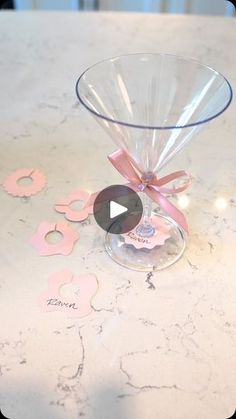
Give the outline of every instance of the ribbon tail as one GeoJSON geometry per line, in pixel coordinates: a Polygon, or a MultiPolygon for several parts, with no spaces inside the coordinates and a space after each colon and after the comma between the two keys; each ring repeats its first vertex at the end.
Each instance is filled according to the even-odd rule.
{"type": "Polygon", "coordinates": [[[187,173],[187,172],[183,170],[179,170],[179,171],[174,172],[159,179],[155,178],[151,183],[150,186],[157,190],[159,189],[160,192],[170,194],[174,194],[179,193],[185,190],[190,186],[192,179],[191,175],[187,173]],[[186,181],[185,182],[182,186],[169,188],[164,186],[168,183],[182,177],[186,177],[186,181]]]}
{"type": "Polygon", "coordinates": [[[167,213],[188,233],[188,225],[185,217],[183,213],[177,208],[163,195],[160,192],[150,188],[146,188],[145,193],[154,201],[167,213]]]}

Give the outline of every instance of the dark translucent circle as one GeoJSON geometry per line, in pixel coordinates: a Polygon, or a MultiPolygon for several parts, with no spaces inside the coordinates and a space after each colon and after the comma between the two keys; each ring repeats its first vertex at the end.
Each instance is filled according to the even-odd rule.
{"type": "Polygon", "coordinates": [[[134,229],[139,223],[142,217],[143,211],[142,201],[137,193],[132,189],[124,185],[114,185],[106,188],[101,191],[98,195],[94,203],[94,216],[97,223],[102,229],[110,233],[115,234],[123,234],[128,232],[134,229]],[[109,217],[111,216],[110,209],[111,201],[112,201],[122,206],[127,208],[127,211],[113,218],[109,217]]]}

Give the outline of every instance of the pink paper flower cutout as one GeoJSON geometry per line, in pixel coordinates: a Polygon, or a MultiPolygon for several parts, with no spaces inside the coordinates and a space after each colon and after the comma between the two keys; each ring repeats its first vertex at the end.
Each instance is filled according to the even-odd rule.
{"type": "Polygon", "coordinates": [[[60,213],[64,213],[66,218],[71,221],[82,221],[86,219],[89,215],[93,213],[93,207],[92,205],[88,206],[87,205],[90,195],[87,191],[79,190],[74,192],[70,194],[65,198],[57,203],[56,203],[54,207],[56,211],[60,213]],[[71,209],[70,206],[71,203],[78,200],[83,202],[84,203],[82,209],[77,211],[71,209]]]}
{"type": "Polygon", "coordinates": [[[91,300],[97,291],[98,287],[98,283],[95,275],[91,274],[86,274],[78,276],[74,275],[70,270],[64,270],[53,273],[50,277],[47,290],[42,293],[39,298],[39,303],[44,312],[59,311],[67,313],[70,318],[75,318],[87,316],[92,311],[91,300]],[[78,285],[78,289],[76,293],[71,292],[71,297],[65,299],[61,294],[61,289],[63,285],[69,284],[78,285]]]}
{"type": "MultiPolygon", "coordinates": [[[[136,232],[137,227],[131,231],[122,235],[124,239],[126,244],[129,244],[134,246],[135,248],[140,249],[144,248],[151,249],[155,247],[156,246],[160,246],[164,244],[165,242],[170,236],[169,232],[171,228],[165,220],[164,218],[156,216],[151,218],[153,226],[157,229],[154,235],[148,238],[146,238],[139,236],[136,232]]],[[[142,218],[139,224],[142,224],[143,220],[142,218]]]]}
{"type": "Polygon", "coordinates": [[[66,255],[70,254],[76,241],[79,239],[79,232],[73,229],[64,221],[60,221],[57,223],[52,223],[42,222],[39,226],[36,233],[32,237],[30,242],[38,251],[41,256],[46,256],[60,254],[66,255]],[[55,231],[61,233],[62,239],[57,243],[49,243],[46,241],[46,237],[49,233],[55,231]]]}
{"type": "Polygon", "coordinates": [[[14,196],[27,197],[36,194],[44,188],[46,184],[46,178],[44,174],[40,170],[36,169],[32,169],[23,168],[13,172],[4,180],[3,184],[3,188],[10,194],[14,196]],[[29,178],[33,181],[28,185],[21,185],[18,181],[23,178],[29,178]]]}

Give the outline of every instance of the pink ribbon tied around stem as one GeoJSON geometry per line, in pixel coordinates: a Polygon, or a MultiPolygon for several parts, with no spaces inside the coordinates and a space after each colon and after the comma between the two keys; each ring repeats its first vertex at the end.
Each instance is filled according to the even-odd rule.
{"type": "Polygon", "coordinates": [[[174,194],[179,193],[187,189],[191,182],[191,176],[183,170],[177,171],[158,179],[154,174],[149,178],[140,176],[134,168],[126,152],[121,149],[119,149],[109,155],[108,158],[113,165],[119,172],[123,176],[129,181],[128,186],[130,186],[136,191],[141,191],[145,193],[163,209],[167,213],[188,233],[188,225],[184,214],[171,203],[163,194],[174,194]],[[188,180],[185,184],[177,188],[167,188],[165,185],[174,180],[175,180],[187,175],[188,180]]]}

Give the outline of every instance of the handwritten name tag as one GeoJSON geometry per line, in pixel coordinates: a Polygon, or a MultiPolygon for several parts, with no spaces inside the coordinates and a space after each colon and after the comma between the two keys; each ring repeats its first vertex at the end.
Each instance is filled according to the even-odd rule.
{"type": "Polygon", "coordinates": [[[51,299],[47,300],[47,305],[54,305],[62,307],[64,307],[64,306],[69,308],[78,309],[78,308],[75,303],[70,303],[61,301],[57,299],[51,299]]]}
{"type": "Polygon", "coordinates": [[[46,312],[55,311],[61,311],[66,313],[71,318],[78,317],[83,317],[89,314],[92,310],[91,301],[98,288],[98,283],[95,274],[75,275],[70,270],[62,270],[51,275],[48,282],[48,288],[39,296],[39,303],[42,310],[46,312]],[[67,284],[67,299],[63,298],[62,289],[67,284]]]}
{"type": "MultiPolygon", "coordinates": [[[[125,243],[133,246],[138,249],[152,249],[157,246],[161,246],[165,244],[165,242],[170,236],[170,227],[163,217],[154,216],[150,219],[152,224],[155,229],[155,233],[150,237],[146,238],[147,237],[142,237],[137,233],[137,229],[131,231],[127,233],[123,234],[123,236],[125,243]]],[[[144,220],[142,219],[139,224],[140,225],[144,223],[144,220]]]]}

